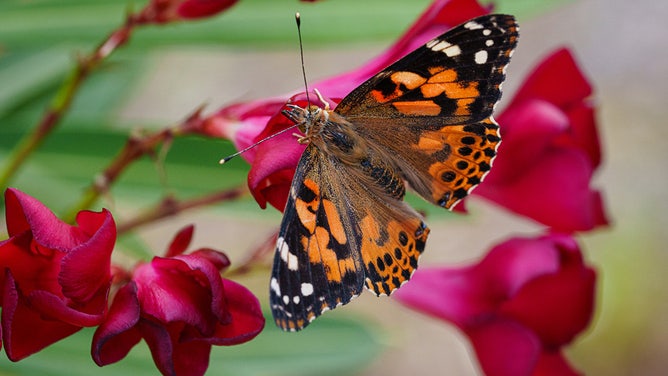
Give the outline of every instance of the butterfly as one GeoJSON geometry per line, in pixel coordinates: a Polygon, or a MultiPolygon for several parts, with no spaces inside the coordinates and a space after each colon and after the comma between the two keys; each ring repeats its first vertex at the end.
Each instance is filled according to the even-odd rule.
{"type": "Polygon", "coordinates": [[[286,331],[299,331],[324,312],[348,303],[366,288],[378,296],[389,295],[409,279],[416,268],[430,231],[419,214],[403,200],[407,185],[420,196],[435,205],[450,209],[471,192],[490,169],[500,141],[499,127],[491,115],[501,95],[501,85],[505,78],[505,70],[518,40],[518,27],[513,16],[493,14],[472,19],[433,39],[372,77],[347,95],[335,108],[288,104],[282,113],[296,124],[304,135],[298,141],[307,145],[296,168],[277,241],[270,285],[270,305],[276,325],[286,331]]]}

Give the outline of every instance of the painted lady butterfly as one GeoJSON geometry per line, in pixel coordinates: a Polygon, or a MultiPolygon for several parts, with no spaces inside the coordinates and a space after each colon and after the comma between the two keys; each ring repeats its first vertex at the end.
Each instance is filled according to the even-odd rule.
{"type": "Polygon", "coordinates": [[[468,194],[488,172],[500,141],[499,128],[491,114],[501,95],[500,87],[505,77],[505,68],[518,41],[518,27],[513,16],[496,14],[475,18],[432,40],[374,76],[346,96],[335,109],[289,105],[283,114],[296,123],[303,134],[299,142],[308,144],[299,162],[291,187],[278,238],[270,286],[270,305],[276,324],[284,330],[295,331],[302,329],[323,312],[348,303],[366,287],[377,295],[389,295],[410,278],[424,249],[429,230],[418,213],[403,201],[406,181],[417,194],[436,205],[450,209],[468,194]]]}

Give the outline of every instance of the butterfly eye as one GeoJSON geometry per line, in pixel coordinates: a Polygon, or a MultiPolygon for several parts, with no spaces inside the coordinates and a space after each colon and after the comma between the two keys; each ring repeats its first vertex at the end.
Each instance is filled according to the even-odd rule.
{"type": "Polygon", "coordinates": [[[309,114],[305,109],[293,104],[287,104],[288,109],[281,111],[281,113],[289,119],[296,124],[301,124],[307,121],[309,114]]]}

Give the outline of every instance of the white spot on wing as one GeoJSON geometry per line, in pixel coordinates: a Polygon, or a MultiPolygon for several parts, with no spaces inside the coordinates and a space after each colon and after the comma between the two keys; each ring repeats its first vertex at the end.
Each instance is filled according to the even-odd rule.
{"type": "Polygon", "coordinates": [[[461,50],[460,50],[459,46],[450,44],[449,42],[435,39],[426,44],[426,46],[435,52],[443,52],[449,57],[457,56],[461,54],[461,50]]]}
{"type": "Polygon", "coordinates": [[[303,296],[310,296],[314,291],[313,285],[309,283],[302,283],[301,286],[301,292],[303,296]]]}
{"type": "Polygon", "coordinates": [[[435,40],[432,42],[436,42],[430,48],[434,51],[436,52],[441,51],[451,46],[451,44],[446,41],[443,41],[435,40]]]}
{"type": "Polygon", "coordinates": [[[428,42],[427,42],[425,46],[430,49],[436,45],[439,41],[438,39],[434,39],[428,42]]]}
{"type": "Polygon", "coordinates": [[[286,306],[288,304],[290,300],[288,296],[286,295],[283,296],[283,301],[286,306]]]}
{"type": "Polygon", "coordinates": [[[483,27],[483,26],[473,21],[470,21],[465,24],[464,23],[464,28],[471,30],[482,29],[483,27]]]}
{"type": "Polygon", "coordinates": [[[477,52],[476,51],[474,58],[476,63],[479,64],[483,64],[487,62],[488,54],[486,50],[482,50],[477,52]]]}
{"type": "Polygon", "coordinates": [[[296,255],[290,252],[289,247],[282,236],[277,239],[277,250],[279,253],[281,258],[287,265],[289,270],[298,270],[298,259],[296,255]]]}
{"type": "Polygon", "coordinates": [[[485,36],[489,36],[491,34],[491,30],[490,29],[487,29],[483,30],[483,35],[485,36]]]}
{"type": "Polygon", "coordinates": [[[494,44],[494,41],[490,39],[489,40],[485,40],[487,41],[485,42],[486,46],[490,47],[491,46],[494,44]]]}
{"type": "Polygon", "coordinates": [[[280,286],[276,278],[272,278],[270,282],[270,287],[273,292],[278,296],[280,296],[281,295],[280,286]]]}
{"type": "Polygon", "coordinates": [[[453,45],[447,48],[443,51],[448,57],[452,57],[457,56],[461,54],[461,50],[458,45],[453,45]]]}
{"type": "Polygon", "coordinates": [[[300,297],[297,295],[293,297],[293,300],[294,304],[299,304],[300,300],[300,297]]]}

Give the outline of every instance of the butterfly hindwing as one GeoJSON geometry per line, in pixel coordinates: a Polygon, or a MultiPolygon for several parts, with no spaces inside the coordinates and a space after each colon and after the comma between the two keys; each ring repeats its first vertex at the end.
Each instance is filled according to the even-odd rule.
{"type": "Polygon", "coordinates": [[[347,303],[359,294],[364,286],[378,295],[389,295],[409,278],[417,267],[417,261],[424,249],[429,230],[418,213],[403,201],[403,190],[394,186],[396,182],[380,178],[384,173],[384,166],[372,164],[366,169],[355,168],[341,163],[320,151],[314,145],[309,145],[300,160],[287,204],[276,247],[270,290],[270,305],[277,325],[285,330],[300,330],[325,311],[347,303]],[[401,192],[394,196],[390,192],[401,192]]]}
{"type": "Polygon", "coordinates": [[[277,325],[285,330],[295,331],[301,329],[323,312],[347,303],[361,292],[364,281],[364,274],[359,256],[358,247],[355,243],[357,237],[348,212],[339,207],[340,202],[332,190],[333,181],[327,179],[331,170],[327,157],[310,145],[305,151],[299,163],[292,186],[278,237],[270,287],[270,304],[277,325]]]}

